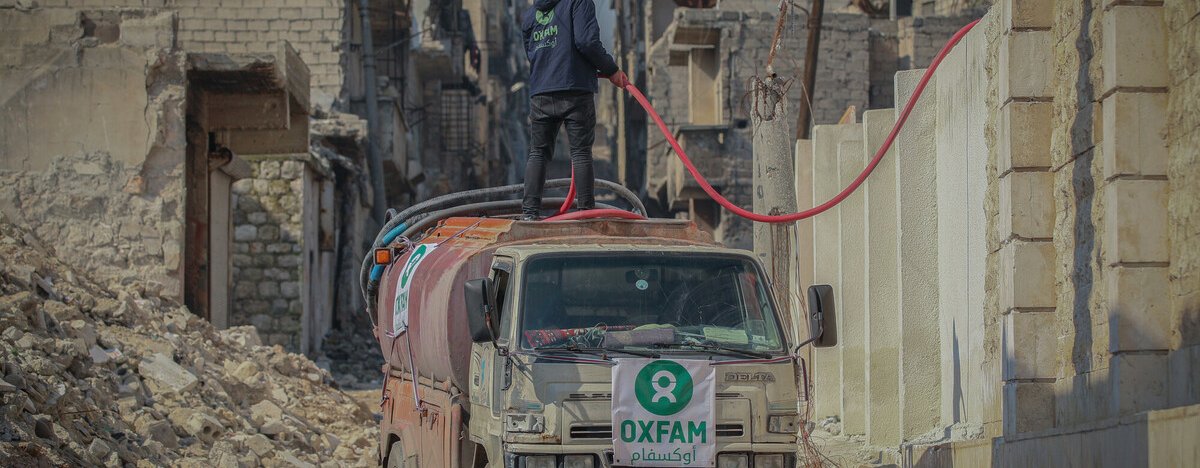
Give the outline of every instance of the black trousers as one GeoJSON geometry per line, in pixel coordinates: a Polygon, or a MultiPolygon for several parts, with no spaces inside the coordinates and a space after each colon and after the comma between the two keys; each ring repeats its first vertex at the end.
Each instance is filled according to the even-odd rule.
{"type": "Polygon", "coordinates": [[[564,91],[531,96],[530,119],[530,146],[525,175],[524,197],[521,211],[527,215],[538,215],[541,203],[547,162],[552,160],[555,144],[560,126],[565,124],[567,135],[579,209],[591,209],[595,206],[592,150],[596,120],[594,94],[587,91],[564,91]]]}

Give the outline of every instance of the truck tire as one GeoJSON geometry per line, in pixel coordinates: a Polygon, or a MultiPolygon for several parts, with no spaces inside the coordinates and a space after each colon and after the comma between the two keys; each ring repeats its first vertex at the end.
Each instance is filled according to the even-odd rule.
{"type": "Polygon", "coordinates": [[[406,466],[405,456],[402,441],[398,440],[393,442],[388,452],[386,468],[402,468],[406,466]]]}

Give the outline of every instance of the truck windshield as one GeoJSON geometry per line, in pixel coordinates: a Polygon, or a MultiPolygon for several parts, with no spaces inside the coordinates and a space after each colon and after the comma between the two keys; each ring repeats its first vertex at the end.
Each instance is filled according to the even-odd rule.
{"type": "Polygon", "coordinates": [[[538,256],[527,262],[523,275],[522,306],[520,338],[523,348],[687,349],[684,345],[706,345],[752,351],[781,351],[783,346],[775,310],[767,288],[751,260],[731,255],[637,254],[607,252],[591,255],[538,256]]]}

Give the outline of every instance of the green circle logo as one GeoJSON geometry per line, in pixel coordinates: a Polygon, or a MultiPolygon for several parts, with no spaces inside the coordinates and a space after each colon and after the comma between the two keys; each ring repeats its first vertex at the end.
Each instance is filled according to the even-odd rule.
{"type": "Polygon", "coordinates": [[[409,280],[411,279],[416,267],[427,254],[429,249],[427,244],[421,244],[416,247],[406,263],[401,273],[400,287],[403,288],[407,287],[409,280]]]}
{"type": "Polygon", "coordinates": [[[547,12],[535,11],[535,18],[536,22],[544,26],[549,24],[553,20],[555,11],[551,10],[547,12]]]}
{"type": "Polygon", "coordinates": [[[657,360],[645,366],[638,374],[635,380],[635,394],[638,401],[644,409],[653,414],[660,416],[669,416],[677,413],[687,406],[692,397],[694,385],[691,376],[683,366],[673,361],[665,360],[657,360]]]}

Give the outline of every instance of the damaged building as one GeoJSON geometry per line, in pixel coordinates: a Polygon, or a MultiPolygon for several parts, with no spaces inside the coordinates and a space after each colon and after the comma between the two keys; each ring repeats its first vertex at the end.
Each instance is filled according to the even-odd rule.
{"type": "Polygon", "coordinates": [[[219,327],[254,324],[268,343],[315,355],[330,328],[368,327],[356,286],[356,269],[374,230],[371,148],[380,155],[387,206],[402,206],[446,191],[512,181],[511,160],[524,152],[518,93],[509,91],[522,76],[523,54],[514,58],[513,7],[501,1],[371,1],[365,15],[357,1],[310,1],[250,0],[227,6],[198,1],[118,0],[78,3],[53,1],[0,3],[0,210],[8,222],[26,225],[64,259],[108,282],[137,285],[147,293],[175,299],[219,327]],[[375,93],[365,92],[363,18],[370,24],[377,72],[375,93]],[[378,115],[367,115],[367,95],[377,98],[378,115]]]}
{"type": "MultiPolygon", "coordinates": [[[[752,206],[752,177],[751,164],[753,132],[749,120],[755,106],[750,97],[754,80],[766,78],[768,57],[776,29],[780,2],[755,0],[723,1],[656,0],[644,2],[621,0],[613,3],[619,15],[634,19],[617,25],[615,56],[652,103],[698,168],[719,192],[743,208],[752,206]]],[[[891,80],[895,71],[926,66],[944,43],[957,29],[980,16],[979,2],[900,2],[900,16],[891,19],[887,10],[868,14],[856,6],[865,2],[825,1],[817,66],[815,87],[811,102],[804,102],[801,93],[808,27],[807,11],[795,7],[787,10],[774,65],[776,75],[787,82],[787,102],[811,108],[812,124],[837,123],[845,113],[893,106],[891,80]]],[[[719,208],[688,175],[653,122],[632,98],[623,94],[609,104],[619,116],[611,138],[617,174],[626,185],[641,192],[663,216],[681,216],[692,219],[726,245],[749,249],[751,245],[751,223],[719,208]]],[[[794,133],[796,121],[789,124],[794,133]]]]}

